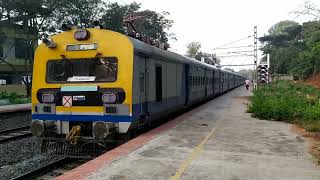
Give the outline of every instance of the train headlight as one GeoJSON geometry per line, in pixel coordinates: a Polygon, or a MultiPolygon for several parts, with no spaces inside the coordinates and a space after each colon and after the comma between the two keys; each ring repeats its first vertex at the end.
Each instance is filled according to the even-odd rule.
{"type": "Polygon", "coordinates": [[[54,99],[54,95],[52,94],[43,94],[41,98],[42,100],[42,102],[47,103],[53,103],[55,98],[54,99]]]}
{"type": "Polygon", "coordinates": [[[98,139],[104,139],[109,133],[109,128],[107,124],[108,123],[102,122],[96,122],[93,126],[92,130],[93,134],[94,137],[98,139]]]}
{"type": "Polygon", "coordinates": [[[115,103],[117,99],[117,95],[113,93],[106,93],[108,94],[104,94],[103,93],[102,98],[103,103],[115,103]]]}
{"type": "Polygon", "coordinates": [[[88,31],[84,29],[79,29],[74,32],[74,37],[75,39],[80,41],[82,40],[86,40],[88,39],[90,35],[88,34],[90,34],[89,31],[88,31]]]}
{"type": "Polygon", "coordinates": [[[31,133],[35,136],[40,136],[44,133],[45,129],[45,126],[43,122],[39,120],[34,120],[33,122],[32,120],[30,127],[31,133]]]}

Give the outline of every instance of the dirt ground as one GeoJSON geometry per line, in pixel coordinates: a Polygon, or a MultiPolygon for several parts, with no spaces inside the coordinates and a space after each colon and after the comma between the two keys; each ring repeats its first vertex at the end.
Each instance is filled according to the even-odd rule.
{"type": "Polygon", "coordinates": [[[304,84],[315,86],[315,87],[320,88],[320,74],[318,74],[309,78],[305,81],[301,82],[304,84]]]}
{"type": "MultiPolygon", "coordinates": [[[[309,143],[309,153],[311,153],[317,160],[317,164],[320,164],[320,132],[314,133],[308,132],[306,131],[302,128],[297,125],[293,125],[292,128],[293,131],[297,133],[306,138],[306,139],[309,143]]],[[[315,87],[320,88],[320,74],[318,74],[316,75],[311,77],[306,80],[301,82],[303,84],[310,85],[315,87]]]]}
{"type": "Polygon", "coordinates": [[[305,130],[301,127],[297,125],[293,124],[291,127],[291,131],[297,134],[305,139],[308,143],[308,152],[315,157],[314,161],[319,165],[320,165],[320,132],[315,133],[313,132],[309,132],[305,130]]]}

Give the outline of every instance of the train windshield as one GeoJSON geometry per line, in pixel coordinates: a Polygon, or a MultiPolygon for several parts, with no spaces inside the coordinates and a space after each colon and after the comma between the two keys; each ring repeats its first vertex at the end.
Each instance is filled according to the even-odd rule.
{"type": "Polygon", "coordinates": [[[62,83],[83,82],[112,82],[116,81],[117,75],[117,58],[111,57],[97,57],[99,58],[81,59],[71,59],[53,60],[49,60],[47,64],[47,68],[46,81],[50,83],[59,83],[64,82],[62,83]]]}

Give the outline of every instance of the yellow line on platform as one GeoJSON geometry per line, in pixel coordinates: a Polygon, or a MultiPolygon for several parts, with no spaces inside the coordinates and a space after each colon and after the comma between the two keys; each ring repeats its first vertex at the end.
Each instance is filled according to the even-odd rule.
{"type": "Polygon", "coordinates": [[[181,164],[179,169],[176,172],[174,176],[171,176],[170,180],[179,180],[181,176],[184,172],[191,164],[194,159],[198,156],[204,147],[204,146],[207,142],[213,135],[213,134],[216,130],[218,127],[218,122],[217,122],[215,127],[211,129],[211,131],[209,133],[202,141],[198,146],[196,146],[190,154],[188,158],[181,164]]]}

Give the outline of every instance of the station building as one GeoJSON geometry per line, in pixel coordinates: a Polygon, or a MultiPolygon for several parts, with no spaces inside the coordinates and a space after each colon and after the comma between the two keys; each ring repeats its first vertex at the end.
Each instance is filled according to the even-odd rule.
{"type": "Polygon", "coordinates": [[[30,77],[32,70],[32,64],[34,51],[37,45],[37,32],[36,28],[32,27],[28,27],[20,25],[14,24],[8,24],[4,22],[0,22],[0,79],[2,83],[7,85],[14,84],[22,84],[22,79],[30,77]]]}

